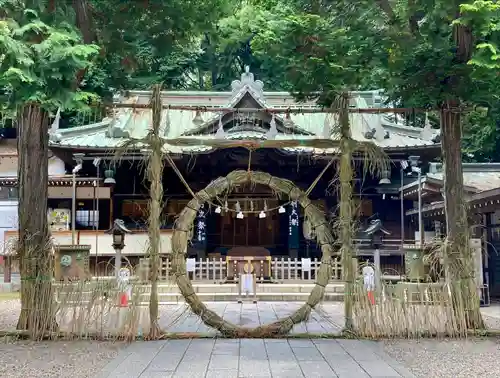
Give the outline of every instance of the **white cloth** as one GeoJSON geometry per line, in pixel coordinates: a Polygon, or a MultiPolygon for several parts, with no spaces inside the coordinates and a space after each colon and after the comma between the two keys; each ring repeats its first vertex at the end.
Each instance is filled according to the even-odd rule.
{"type": "Polygon", "coordinates": [[[364,286],[365,289],[369,291],[374,291],[375,287],[375,273],[374,269],[370,266],[365,266],[362,270],[364,286]]]}
{"type": "Polygon", "coordinates": [[[311,259],[309,258],[302,258],[301,261],[301,268],[303,272],[310,272],[311,270],[311,259]]]}
{"type": "Polygon", "coordinates": [[[187,258],[186,261],[186,271],[189,272],[195,272],[196,259],[194,258],[187,258]]]}
{"type": "Polygon", "coordinates": [[[253,295],[254,293],[254,282],[253,275],[251,274],[241,274],[240,279],[241,290],[242,294],[248,294],[253,295]]]}

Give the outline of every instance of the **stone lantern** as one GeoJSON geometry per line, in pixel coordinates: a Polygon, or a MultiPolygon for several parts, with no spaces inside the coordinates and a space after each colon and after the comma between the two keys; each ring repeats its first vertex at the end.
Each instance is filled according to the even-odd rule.
{"type": "Polygon", "coordinates": [[[120,219],[116,219],[113,224],[112,228],[106,231],[106,234],[112,234],[112,246],[115,251],[115,277],[119,277],[120,273],[122,256],[122,251],[125,245],[125,235],[132,232],[125,226],[124,221],[120,219]]]}
{"type": "Polygon", "coordinates": [[[382,238],[386,235],[390,235],[390,232],[384,228],[380,219],[372,219],[367,227],[363,232],[364,234],[368,236],[370,240],[370,244],[374,251],[374,256],[375,274],[376,284],[378,287],[381,277],[380,254],[380,248],[382,245],[382,238]]]}

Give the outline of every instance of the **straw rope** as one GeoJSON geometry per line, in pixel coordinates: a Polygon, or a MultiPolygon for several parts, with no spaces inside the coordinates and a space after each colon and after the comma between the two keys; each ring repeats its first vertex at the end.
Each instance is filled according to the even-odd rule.
{"type": "MultiPolygon", "coordinates": [[[[182,174],[169,154],[166,154],[166,159],[172,168],[187,190],[193,198],[197,198],[197,194],[193,191],[189,184],[182,174]]],[[[332,158],[304,193],[308,197],[312,191],[326,172],[336,159],[332,158]]],[[[251,157],[252,151],[250,148],[249,157],[247,171],[249,177],[248,181],[250,181],[251,171],[251,157]]],[[[289,201],[284,204],[271,208],[266,211],[271,212],[278,210],[280,207],[289,205],[293,201],[289,201]]],[[[247,211],[240,210],[244,214],[253,214],[260,213],[260,210],[245,210],[247,211]]],[[[207,203],[211,206],[218,207],[216,206],[220,206],[209,199],[203,201],[207,203]]],[[[226,208],[225,211],[232,212],[241,212],[234,209],[226,208]]],[[[270,183],[265,183],[266,186],[270,183]]]]}
{"type": "Polygon", "coordinates": [[[230,173],[225,177],[220,177],[213,181],[204,189],[198,192],[182,211],[174,226],[174,230],[172,238],[172,268],[180,291],[193,312],[199,316],[205,324],[220,331],[223,335],[233,337],[268,337],[287,334],[295,325],[307,319],[311,311],[323,298],[326,286],[332,276],[331,258],[333,254],[333,246],[334,240],[324,214],[311,202],[306,193],[301,190],[291,181],[273,176],[267,173],[243,170],[237,170],[230,173]],[[296,201],[301,205],[306,216],[314,227],[317,243],[321,246],[322,254],[321,265],[317,273],[315,285],[305,303],[291,315],[270,324],[257,327],[253,329],[239,326],[226,321],[222,317],[206,307],[194,290],[186,271],[185,255],[188,242],[188,229],[192,226],[199,208],[204,203],[226,192],[230,192],[234,186],[242,184],[247,182],[268,186],[273,190],[280,193],[288,194],[291,201],[296,201]]]}

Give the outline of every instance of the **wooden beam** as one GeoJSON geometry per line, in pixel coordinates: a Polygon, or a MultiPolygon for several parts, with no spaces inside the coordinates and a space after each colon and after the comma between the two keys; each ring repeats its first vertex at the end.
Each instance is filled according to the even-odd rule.
{"type": "MultiPolygon", "coordinates": [[[[163,109],[206,112],[214,113],[213,112],[229,113],[234,112],[242,113],[241,112],[255,113],[260,112],[279,114],[300,114],[323,113],[336,113],[341,109],[335,108],[308,107],[304,108],[297,107],[291,108],[231,108],[212,106],[204,106],[172,105],[164,104],[163,109]]],[[[348,108],[349,113],[381,114],[388,113],[425,113],[430,111],[432,109],[416,108],[348,108]]],[[[115,104],[107,104],[104,106],[111,108],[142,109],[151,109],[151,104],[117,103],[115,104]]]]}

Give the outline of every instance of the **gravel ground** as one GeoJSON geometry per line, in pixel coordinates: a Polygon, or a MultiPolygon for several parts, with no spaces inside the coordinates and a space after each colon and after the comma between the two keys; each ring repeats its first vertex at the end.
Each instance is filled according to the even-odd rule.
{"type": "Polygon", "coordinates": [[[115,358],[121,348],[126,345],[122,343],[80,341],[64,342],[56,341],[35,343],[26,341],[0,343],[0,353],[1,357],[0,372],[0,378],[33,378],[37,377],[70,378],[92,378],[110,361],[115,358]]]}
{"type": "MultiPolygon", "coordinates": [[[[127,345],[122,343],[83,341],[59,341],[34,343],[27,341],[12,341],[0,339],[0,378],[33,378],[37,377],[66,378],[92,378],[110,361],[115,358],[121,348],[127,345]]],[[[20,309],[19,300],[0,301],[0,329],[10,329],[15,328],[20,309]]]]}
{"type": "Polygon", "coordinates": [[[0,300],[0,330],[4,330],[11,329],[16,327],[16,323],[19,315],[20,309],[20,300],[0,300]]]}
{"type": "Polygon", "coordinates": [[[25,341],[0,343],[0,378],[36,378],[40,377],[63,378],[92,378],[110,361],[115,358],[121,348],[126,345],[122,343],[80,341],[64,342],[44,342],[36,343],[25,341]]]}
{"type": "Polygon", "coordinates": [[[398,340],[384,341],[385,352],[412,371],[418,377],[435,378],[451,378],[498,377],[500,370],[500,339],[483,339],[472,338],[464,340],[398,340]]]}

